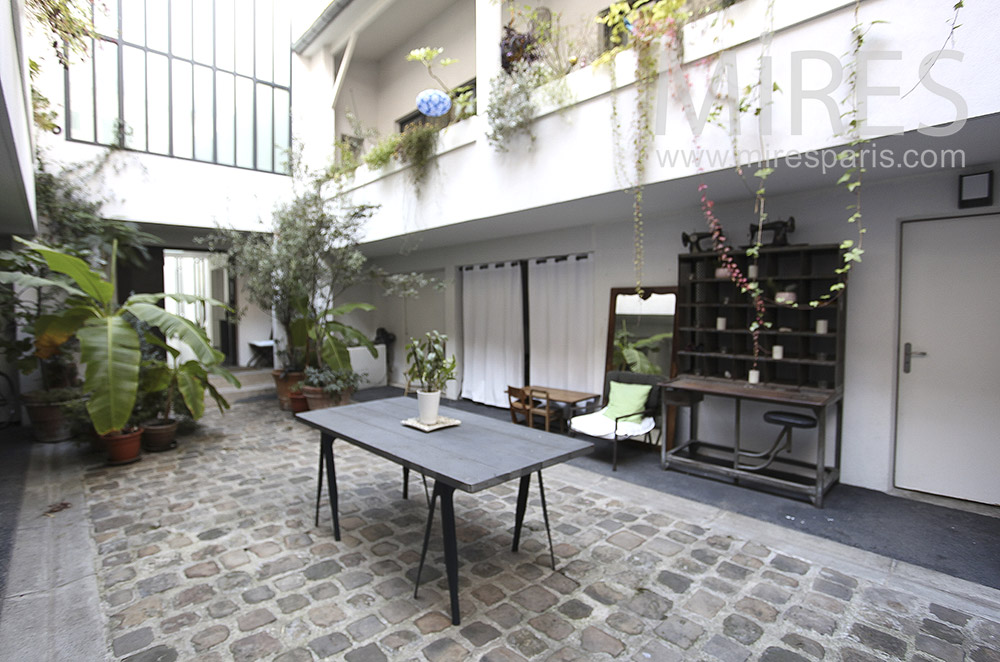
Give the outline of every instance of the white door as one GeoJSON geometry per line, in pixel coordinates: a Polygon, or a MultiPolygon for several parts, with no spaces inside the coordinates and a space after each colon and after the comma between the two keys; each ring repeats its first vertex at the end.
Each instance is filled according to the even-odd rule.
{"type": "Polygon", "coordinates": [[[1000,215],[990,215],[956,219],[910,222],[902,224],[899,359],[895,471],[896,487],[991,504],[1000,504],[1000,268],[1000,215]]]}

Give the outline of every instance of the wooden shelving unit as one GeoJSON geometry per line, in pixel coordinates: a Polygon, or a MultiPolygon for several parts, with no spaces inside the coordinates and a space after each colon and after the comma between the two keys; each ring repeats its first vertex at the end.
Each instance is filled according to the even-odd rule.
{"type": "MultiPolygon", "coordinates": [[[[837,296],[814,308],[808,303],[830,293],[830,287],[840,281],[836,271],[842,264],[842,254],[838,245],[795,245],[760,249],[755,280],[761,284],[766,302],[765,321],[770,324],[759,331],[761,349],[756,361],[761,383],[748,384],[748,374],[755,364],[753,335],[749,329],[756,316],[751,298],[728,277],[717,277],[716,269],[721,266],[715,252],[683,254],[679,256],[676,348],[678,376],[662,386],[690,399],[690,439],[664,455],[664,466],[775,488],[807,497],[819,507],[827,490],[839,479],[842,408],[846,287],[837,296]],[[779,454],[766,462],[754,463],[761,444],[746,444],[741,435],[741,403],[745,401],[766,402],[778,408],[807,408],[817,419],[814,461],[800,462],[779,454]],[[734,400],[734,425],[732,445],[709,442],[698,437],[699,400],[707,396],[734,400]],[[835,408],[834,463],[829,467],[826,460],[828,409],[835,408]],[[796,305],[777,302],[777,292],[795,291],[796,305]],[[771,353],[775,345],[782,345],[783,355],[778,359],[771,353]],[[819,322],[827,327],[822,333],[817,328],[819,322]]],[[[750,262],[744,254],[735,257],[745,275],[750,262]]]]}
{"type": "MultiPolygon", "coordinates": [[[[841,251],[837,245],[799,246],[761,248],[756,281],[762,285],[767,302],[765,320],[772,325],[760,331],[761,351],[757,360],[761,383],[831,390],[839,389],[843,382],[843,338],[846,290],[828,304],[813,308],[808,303],[829,292],[830,286],[837,282],[835,271],[841,264],[841,251]],[[776,293],[791,289],[797,294],[797,307],[774,302],[776,293]],[[772,359],[773,345],[783,346],[783,359],[772,359]],[[828,328],[826,333],[817,333],[817,323],[825,319],[828,328]]],[[[679,255],[679,273],[678,336],[676,340],[679,374],[732,379],[745,382],[754,362],[752,335],[749,328],[754,319],[754,310],[748,295],[739,291],[738,286],[728,278],[716,278],[715,273],[720,264],[714,252],[679,255]],[[717,329],[717,318],[725,319],[725,330],[717,329]]],[[[745,274],[750,261],[742,255],[736,261],[745,274]]]]}

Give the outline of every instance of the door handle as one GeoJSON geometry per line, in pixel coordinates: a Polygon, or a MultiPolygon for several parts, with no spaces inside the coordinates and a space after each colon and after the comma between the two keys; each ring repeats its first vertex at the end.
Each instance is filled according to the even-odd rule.
{"type": "Polygon", "coordinates": [[[904,344],[904,352],[903,373],[911,373],[911,359],[914,357],[926,357],[928,352],[916,352],[912,350],[912,344],[908,342],[904,344]]]}

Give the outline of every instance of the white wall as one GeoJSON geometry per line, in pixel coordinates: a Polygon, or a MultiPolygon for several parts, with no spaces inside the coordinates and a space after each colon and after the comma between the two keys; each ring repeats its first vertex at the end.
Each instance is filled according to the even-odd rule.
{"type": "MultiPolygon", "coordinates": [[[[629,181],[630,157],[618,158],[609,119],[612,113],[610,77],[607,70],[588,68],[573,72],[566,81],[578,103],[559,112],[549,106],[531,126],[537,141],[515,140],[508,153],[497,153],[486,141],[487,124],[483,113],[474,122],[449,127],[441,136],[439,153],[420,197],[416,195],[406,173],[392,169],[370,174],[362,166],[349,188],[358,200],[378,201],[382,206],[369,225],[367,238],[372,241],[567,201],[622,189],[629,181]]],[[[796,23],[804,5],[778,1],[775,12],[793,23],[775,34],[770,50],[774,80],[783,91],[774,95],[772,129],[764,142],[769,156],[838,147],[848,141],[840,133],[840,107],[831,112],[818,100],[796,98],[793,82],[794,53],[814,53],[805,60],[802,87],[819,89],[833,73],[819,58],[818,49],[838,60],[851,46],[852,8],[840,0],[826,0],[811,11],[828,11],[809,21],[796,23]],[[790,131],[801,109],[802,131],[790,131]]],[[[861,21],[892,18],[891,24],[874,26],[866,41],[867,52],[901,59],[871,60],[866,68],[870,87],[899,87],[897,97],[918,82],[920,60],[939,49],[947,35],[951,9],[942,3],[872,0],[861,5],[861,21]]],[[[699,139],[694,139],[682,99],[674,98],[675,89],[666,86],[658,95],[658,112],[663,111],[646,174],[647,183],[669,181],[732,168],[731,162],[683,161],[696,150],[726,157],[733,151],[729,134],[717,126],[707,126],[699,139]]],[[[930,77],[960,96],[970,118],[1000,112],[1000,97],[981,78],[1000,57],[1000,47],[989,32],[993,19],[988,7],[971,5],[962,10],[962,26],[955,35],[955,48],[962,50],[962,62],[944,58],[937,63],[930,77]]],[[[921,126],[951,123],[958,113],[953,100],[919,86],[904,99],[873,95],[868,108],[868,124],[875,127],[902,127],[910,132],[921,126]]],[[[634,56],[626,51],[617,61],[618,111],[627,148],[634,98],[634,56]]],[[[711,60],[684,66],[690,86],[682,85],[699,113],[715,64],[711,60]]],[[[754,41],[733,47],[739,86],[755,80],[761,45],[754,41]]],[[[739,119],[741,148],[756,149],[760,144],[760,128],[751,112],[739,119]]],[[[687,38],[685,48],[712,48],[724,27],[687,38]]],[[[735,6],[746,12],[767,4],[760,0],[747,0],[735,6]]],[[[849,92],[845,82],[828,95],[839,101],[849,92]]],[[[384,73],[382,85],[392,78],[384,73]]]]}
{"type": "Polygon", "coordinates": [[[0,74],[0,88],[2,109],[5,125],[0,128],[0,153],[4,159],[0,176],[0,190],[5,198],[0,204],[0,232],[31,234],[36,224],[33,148],[31,137],[32,124],[28,75],[25,69],[26,60],[21,47],[23,40],[20,25],[15,24],[23,14],[22,0],[12,0],[0,14],[0,74]]]}
{"type": "MultiPolygon", "coordinates": [[[[864,261],[851,272],[848,290],[842,478],[845,483],[883,491],[891,488],[895,401],[899,226],[904,219],[956,216],[958,170],[867,183],[864,188],[865,250],[864,261]]],[[[440,269],[452,274],[459,265],[558,254],[593,251],[596,264],[594,296],[596,341],[590,350],[604,357],[609,289],[633,285],[631,223],[627,217],[565,231],[539,233],[414,252],[375,260],[398,271],[440,269]]],[[[772,219],[796,216],[795,243],[829,243],[852,237],[855,228],[847,224],[845,208],[852,198],[831,182],[824,189],[770,197],[768,203],[772,219]]],[[[687,204],[646,210],[646,285],[676,285],[677,254],[683,251],[680,233],[704,229],[694,182],[687,204]]],[[[732,405],[727,402],[708,402],[703,407],[702,430],[704,438],[724,438],[731,433],[732,405]]],[[[727,227],[740,232],[753,216],[753,199],[717,205],[715,212],[727,227]]],[[[745,433],[770,439],[775,433],[772,427],[758,422],[763,407],[744,407],[745,433]]],[[[392,303],[379,303],[378,324],[392,328],[392,303]]],[[[445,291],[445,304],[460,309],[460,290],[456,287],[445,291]]],[[[452,323],[445,329],[458,348],[461,344],[460,329],[452,323]]],[[[1000,163],[969,164],[968,171],[1000,167],[1000,163]]],[[[678,439],[686,433],[686,416],[681,413],[678,439]]],[[[961,334],[976,331],[956,329],[955,342],[961,342],[961,334]]],[[[975,211],[981,213],[1000,209],[996,206],[975,211]]],[[[808,434],[797,434],[797,439],[809,440],[808,434]]]]}
{"type": "Polygon", "coordinates": [[[476,76],[475,48],[476,44],[475,17],[475,4],[467,0],[457,0],[454,4],[417,31],[401,46],[389,52],[378,64],[378,113],[375,127],[384,134],[396,131],[396,120],[416,110],[415,96],[424,89],[438,87],[437,83],[427,75],[424,66],[420,63],[407,61],[406,56],[411,50],[422,47],[443,48],[442,58],[457,58],[458,62],[447,67],[434,66],[435,74],[451,87],[457,86],[476,76]]]}
{"type": "MultiPolygon", "coordinates": [[[[249,365],[254,356],[253,352],[249,346],[250,342],[270,339],[272,335],[272,318],[269,311],[264,311],[250,302],[244,289],[242,279],[237,279],[237,300],[236,305],[239,315],[237,335],[238,353],[238,365],[243,366],[249,365]]],[[[277,356],[274,365],[278,364],[277,356]]]]}

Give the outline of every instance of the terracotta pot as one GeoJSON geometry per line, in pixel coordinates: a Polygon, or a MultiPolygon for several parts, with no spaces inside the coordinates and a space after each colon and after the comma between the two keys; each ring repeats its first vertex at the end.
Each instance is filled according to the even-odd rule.
{"type": "Polygon", "coordinates": [[[303,372],[290,372],[286,373],[282,370],[272,370],[272,376],[275,382],[279,403],[281,409],[287,411],[291,411],[290,394],[290,388],[302,380],[305,376],[303,372]]]}
{"type": "Polygon", "coordinates": [[[163,420],[158,419],[144,423],[142,439],[142,446],[144,450],[152,452],[160,452],[176,448],[175,437],[179,422],[174,419],[163,420]]]}
{"type": "Polygon", "coordinates": [[[304,412],[309,410],[309,405],[306,396],[300,392],[290,392],[290,408],[293,413],[304,412]]]}
{"type": "Polygon", "coordinates": [[[137,428],[133,431],[122,433],[110,433],[101,436],[105,444],[109,463],[115,465],[131,463],[140,460],[141,441],[143,433],[143,428],[137,428]]]}
{"type": "Polygon", "coordinates": [[[303,385],[300,387],[308,402],[309,410],[314,410],[337,406],[345,405],[350,403],[350,398],[353,393],[353,388],[343,391],[332,397],[326,394],[322,388],[303,385]]]}
{"type": "Polygon", "coordinates": [[[40,403],[24,402],[31,422],[32,431],[36,441],[47,443],[52,443],[70,439],[72,435],[70,422],[65,415],[60,403],[40,403]]]}

